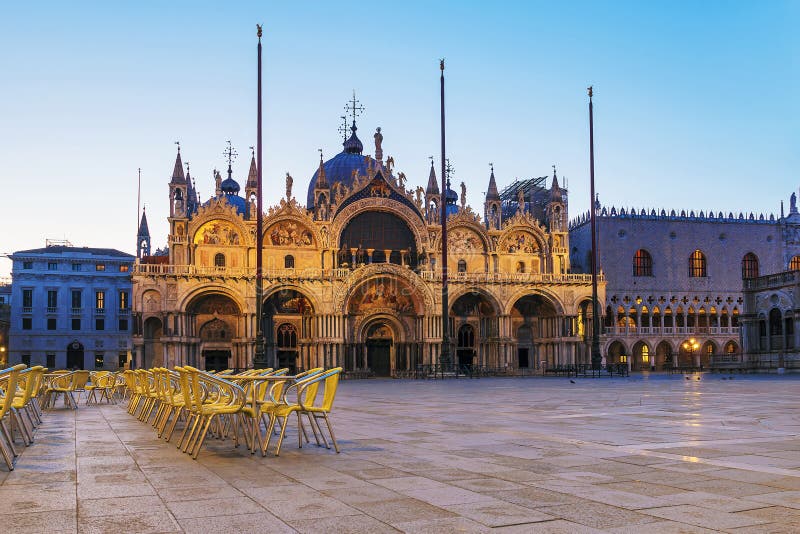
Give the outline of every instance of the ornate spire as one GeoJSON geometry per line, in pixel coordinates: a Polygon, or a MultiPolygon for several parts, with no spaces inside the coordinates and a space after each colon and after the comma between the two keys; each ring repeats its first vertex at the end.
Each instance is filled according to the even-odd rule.
{"type": "Polygon", "coordinates": [[[358,115],[362,114],[365,109],[356,98],[355,92],[354,90],[352,100],[348,101],[345,107],[346,112],[352,116],[351,136],[343,144],[345,153],[362,154],[363,150],[363,145],[356,135],[357,128],[356,123],[356,119],[358,115]]]}
{"type": "Polygon", "coordinates": [[[325,189],[329,188],[326,177],[324,166],[323,156],[322,149],[318,149],[320,153],[320,160],[318,173],[317,177],[317,181],[315,185],[315,189],[325,189]]]}
{"type": "Polygon", "coordinates": [[[350,138],[346,140],[343,144],[345,153],[354,154],[362,154],[363,150],[363,145],[359,138],[358,138],[356,134],[357,128],[353,120],[353,124],[350,129],[352,133],[351,134],[350,138]]]}
{"type": "Polygon", "coordinates": [[[150,236],[148,224],[146,216],[146,205],[143,209],[138,231],[137,236],[140,237],[145,237],[149,238],[150,236]]]}
{"type": "Polygon", "coordinates": [[[486,195],[486,200],[490,201],[494,200],[499,201],[500,197],[498,190],[494,173],[493,168],[493,164],[490,163],[490,167],[491,171],[490,176],[489,183],[486,195]]]}
{"type": "MultiPolygon", "coordinates": [[[[249,188],[255,189],[258,185],[258,178],[257,167],[254,152],[253,153],[250,165],[248,176],[246,184],[246,188],[251,189],[249,188]]],[[[254,147],[250,147],[251,149],[254,147]]]]}
{"type": "Polygon", "coordinates": [[[180,146],[178,142],[175,142],[178,146],[177,154],[172,177],[171,183],[185,183],[186,181],[184,173],[183,168],[180,151],[180,146]]]}
{"type": "Polygon", "coordinates": [[[436,173],[435,173],[433,157],[431,155],[431,167],[429,175],[428,186],[427,184],[426,194],[431,195],[439,195],[440,193],[437,180],[436,173]]]}
{"type": "Polygon", "coordinates": [[[551,190],[560,190],[559,183],[557,178],[556,167],[557,166],[553,165],[553,177],[551,186],[551,190]]]}
{"type": "Polygon", "coordinates": [[[553,177],[551,185],[551,201],[556,201],[561,202],[562,200],[561,188],[560,188],[557,176],[556,170],[556,166],[553,164],[553,177]]]}

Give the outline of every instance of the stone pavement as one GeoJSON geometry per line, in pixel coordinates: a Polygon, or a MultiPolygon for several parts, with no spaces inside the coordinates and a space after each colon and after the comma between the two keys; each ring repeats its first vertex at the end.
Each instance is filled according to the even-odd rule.
{"type": "Polygon", "coordinates": [[[343,450],[341,454],[311,445],[297,450],[293,422],[281,458],[253,456],[228,441],[210,440],[196,462],[156,437],[149,426],[136,421],[121,406],[81,406],[77,413],[60,408],[47,413],[33,445],[24,451],[12,473],[0,471],[0,524],[5,532],[463,532],[648,532],[800,532],[800,377],[782,376],[691,377],[655,376],[606,379],[520,378],[436,381],[371,380],[342,382],[332,419],[343,450]]]}

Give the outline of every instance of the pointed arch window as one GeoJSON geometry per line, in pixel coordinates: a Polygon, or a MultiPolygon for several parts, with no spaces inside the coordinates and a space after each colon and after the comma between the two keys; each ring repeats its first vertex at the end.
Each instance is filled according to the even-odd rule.
{"type": "Polygon", "coordinates": [[[226,264],[226,259],[223,253],[217,253],[214,258],[214,266],[218,268],[224,268],[226,264]]]}
{"type": "Polygon", "coordinates": [[[800,255],[795,255],[790,261],[789,266],[789,270],[800,270],[800,255]]]}
{"type": "Polygon", "coordinates": [[[633,260],[633,276],[636,277],[653,276],[652,271],[652,257],[649,252],[643,249],[640,249],[635,252],[633,260]]]}
{"type": "Polygon", "coordinates": [[[759,276],[759,262],[758,258],[755,254],[751,253],[747,253],[742,260],[742,278],[745,279],[750,278],[754,278],[759,276]]]}
{"type": "Polygon", "coordinates": [[[689,277],[707,277],[707,265],[706,256],[698,249],[691,254],[689,261],[689,277]]]}

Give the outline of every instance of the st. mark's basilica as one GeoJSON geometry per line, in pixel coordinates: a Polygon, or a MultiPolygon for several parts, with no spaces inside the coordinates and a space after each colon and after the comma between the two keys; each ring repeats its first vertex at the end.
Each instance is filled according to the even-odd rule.
{"type": "MultiPolygon", "coordinates": [[[[366,155],[354,118],[341,152],[329,160],[309,161],[307,195],[299,202],[293,193],[294,179],[287,173],[285,199],[264,210],[264,299],[256,303],[257,165],[253,157],[242,195],[229,160],[226,179],[214,170],[215,195],[202,202],[188,170],[185,174],[179,148],[169,186],[170,204],[168,250],[153,254],[145,215],[140,223],[138,261],[134,269],[134,365],[147,367],[189,364],[208,369],[243,368],[253,364],[258,305],[262,306],[268,362],[294,369],[339,365],[350,371],[368,370],[378,376],[400,376],[421,365],[438,363],[442,339],[441,202],[447,205],[450,334],[455,363],[507,370],[590,362],[587,332],[591,332],[591,276],[570,273],[567,189],[560,187],[555,167],[551,176],[515,181],[500,190],[491,170],[481,213],[466,204],[466,189],[441,191],[432,161],[426,187],[424,177],[408,177],[396,170],[393,157],[384,157],[380,127],[373,133],[374,155],[366,155]]],[[[604,281],[600,281],[600,300],[604,300],[604,281]]]]}

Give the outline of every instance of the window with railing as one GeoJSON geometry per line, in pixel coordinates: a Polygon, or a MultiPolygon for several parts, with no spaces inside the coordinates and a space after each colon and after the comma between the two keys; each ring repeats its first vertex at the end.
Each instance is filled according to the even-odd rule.
{"type": "Polygon", "coordinates": [[[95,307],[98,312],[104,311],[105,307],[105,291],[95,291],[95,307]]]}
{"type": "Polygon", "coordinates": [[[750,278],[754,278],[759,276],[759,261],[756,255],[752,253],[747,253],[742,260],[742,278],[745,279],[750,278]]]}
{"type": "Polygon", "coordinates": [[[691,254],[689,261],[689,277],[707,277],[707,265],[706,256],[698,249],[691,254]]]}
{"type": "Polygon", "coordinates": [[[119,294],[119,306],[120,310],[127,310],[129,307],[129,295],[127,291],[120,291],[119,294]]]}
{"type": "Polygon", "coordinates": [[[788,268],[790,270],[800,270],[800,255],[796,255],[790,260],[788,268]]]}
{"type": "Polygon", "coordinates": [[[652,257],[649,252],[643,249],[640,249],[635,252],[633,260],[633,276],[636,277],[652,276],[652,257]]]}
{"type": "Polygon", "coordinates": [[[223,253],[217,253],[214,257],[214,266],[217,268],[224,268],[226,264],[226,259],[223,253]]]}
{"type": "Polygon", "coordinates": [[[457,267],[457,271],[460,273],[465,273],[467,268],[467,264],[465,260],[462,259],[458,261],[457,267]]]}
{"type": "Polygon", "coordinates": [[[294,269],[295,267],[295,260],[293,256],[291,255],[286,255],[284,259],[284,268],[289,269],[294,269]]]}
{"type": "Polygon", "coordinates": [[[47,290],[47,304],[48,312],[50,313],[54,312],[58,305],[57,300],[58,290],[47,290]]]}

